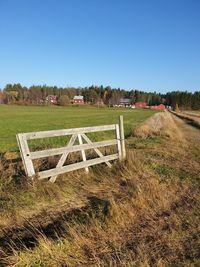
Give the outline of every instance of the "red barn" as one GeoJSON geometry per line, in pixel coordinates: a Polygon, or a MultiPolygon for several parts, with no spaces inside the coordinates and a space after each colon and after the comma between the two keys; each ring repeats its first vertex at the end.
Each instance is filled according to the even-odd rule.
{"type": "Polygon", "coordinates": [[[161,104],[159,105],[149,107],[154,110],[165,110],[165,105],[161,104]]]}
{"type": "Polygon", "coordinates": [[[135,105],[136,108],[146,108],[147,107],[147,103],[145,102],[136,102],[135,105]]]}
{"type": "Polygon", "coordinates": [[[73,101],[73,103],[78,104],[84,104],[84,101],[83,96],[79,95],[78,96],[74,96],[73,101]]]}

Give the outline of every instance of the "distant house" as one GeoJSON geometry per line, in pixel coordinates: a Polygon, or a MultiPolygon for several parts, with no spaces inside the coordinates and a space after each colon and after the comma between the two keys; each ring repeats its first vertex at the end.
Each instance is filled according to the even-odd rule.
{"type": "Polygon", "coordinates": [[[46,101],[49,103],[53,104],[57,104],[58,102],[58,96],[54,95],[49,95],[46,97],[46,101]]]}
{"type": "Polygon", "coordinates": [[[120,98],[119,105],[124,107],[128,107],[132,105],[132,103],[131,99],[126,98],[124,99],[122,98],[121,100],[120,98]]]}
{"type": "Polygon", "coordinates": [[[165,105],[161,104],[159,105],[151,106],[150,109],[155,110],[165,110],[166,106],[165,108],[165,105]]]}
{"type": "Polygon", "coordinates": [[[74,96],[73,101],[73,103],[78,104],[84,104],[84,101],[83,96],[79,95],[78,96],[74,96]]]}
{"type": "Polygon", "coordinates": [[[112,101],[112,99],[109,104],[113,105],[115,107],[124,107],[135,108],[135,106],[133,104],[132,100],[127,98],[121,98],[118,102],[117,104],[113,104],[112,101]]]}
{"type": "Polygon", "coordinates": [[[146,108],[147,107],[147,103],[145,102],[136,102],[135,105],[136,108],[146,108]]]}

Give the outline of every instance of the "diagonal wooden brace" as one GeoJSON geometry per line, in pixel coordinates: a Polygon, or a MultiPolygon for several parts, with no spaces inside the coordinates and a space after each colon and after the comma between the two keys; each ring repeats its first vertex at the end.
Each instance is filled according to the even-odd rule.
{"type": "MultiPolygon", "coordinates": [[[[62,155],[56,166],[56,168],[61,167],[63,166],[68,156],[69,152],[63,154],[62,155]]],[[[72,136],[67,146],[68,147],[74,146],[72,145],[75,143],[77,136],[77,134],[76,134],[72,135],[72,136]]],[[[53,176],[48,180],[53,183],[56,181],[57,177],[58,176],[53,176]]]]}
{"type": "MultiPolygon", "coordinates": [[[[82,158],[84,162],[87,161],[85,152],[86,151],[82,150],[81,151],[82,158]]],[[[82,145],[83,143],[82,138],[82,134],[78,134],[78,136],[79,144],[82,145]]],[[[86,173],[90,172],[89,171],[89,169],[87,166],[85,169],[86,173]]]]}
{"type": "MultiPolygon", "coordinates": [[[[92,144],[92,141],[85,135],[87,134],[82,134],[82,136],[88,144],[92,144]]],[[[104,157],[104,156],[101,151],[97,148],[94,148],[95,151],[100,158],[103,157],[104,157]]],[[[108,165],[107,166],[111,167],[112,165],[111,166],[110,162],[106,161],[108,162],[104,162],[108,165]]]]}

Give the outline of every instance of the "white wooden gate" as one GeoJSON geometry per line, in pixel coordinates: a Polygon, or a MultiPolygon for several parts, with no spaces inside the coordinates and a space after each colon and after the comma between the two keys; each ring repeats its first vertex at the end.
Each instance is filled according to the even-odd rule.
{"type": "Polygon", "coordinates": [[[111,166],[110,160],[111,161],[118,159],[124,159],[126,155],[124,137],[123,116],[120,116],[118,124],[99,126],[67,129],[47,131],[24,133],[17,134],[16,138],[19,146],[20,152],[25,170],[27,176],[33,178],[36,174],[35,169],[33,164],[33,160],[57,155],[61,156],[55,168],[43,171],[37,172],[38,179],[49,178],[51,182],[54,182],[59,174],[61,174],[72,171],[80,169],[85,168],[86,172],[89,171],[88,167],[94,165],[102,163],[106,163],[110,168],[111,166]],[[28,145],[28,140],[44,138],[52,137],[69,136],[72,135],[66,147],[55,148],[31,152],[28,145]],[[92,142],[86,134],[89,133],[103,131],[111,131],[115,131],[116,138],[112,140],[103,141],[97,142],[92,142]],[[81,153],[82,159],[83,161],[76,163],[64,165],[69,153],[78,151],[82,152],[81,153]],[[114,144],[117,148],[117,152],[118,153],[104,156],[98,148],[100,147],[113,146],[114,144]],[[99,157],[92,159],[87,159],[84,151],[88,149],[93,149],[99,157]],[[79,140],[79,145],[74,145],[76,140],[79,140]],[[86,143],[83,143],[83,139],[84,139],[86,143]]]}

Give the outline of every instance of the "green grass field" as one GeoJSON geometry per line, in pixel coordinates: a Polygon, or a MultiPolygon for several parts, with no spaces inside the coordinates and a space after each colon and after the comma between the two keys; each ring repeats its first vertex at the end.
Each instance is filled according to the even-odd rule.
{"type": "MultiPolygon", "coordinates": [[[[16,134],[19,133],[37,131],[72,128],[88,126],[103,125],[115,123],[118,121],[118,116],[123,114],[125,125],[125,135],[128,136],[134,127],[145,120],[153,114],[154,112],[150,110],[135,110],[125,109],[103,108],[97,108],[82,106],[84,107],[62,107],[52,106],[48,107],[26,106],[16,106],[0,105],[0,152],[11,151],[17,151],[18,149],[16,141],[16,134]]],[[[58,143],[62,144],[61,139],[58,143]]],[[[102,133],[100,137],[104,137],[102,133]]]]}

